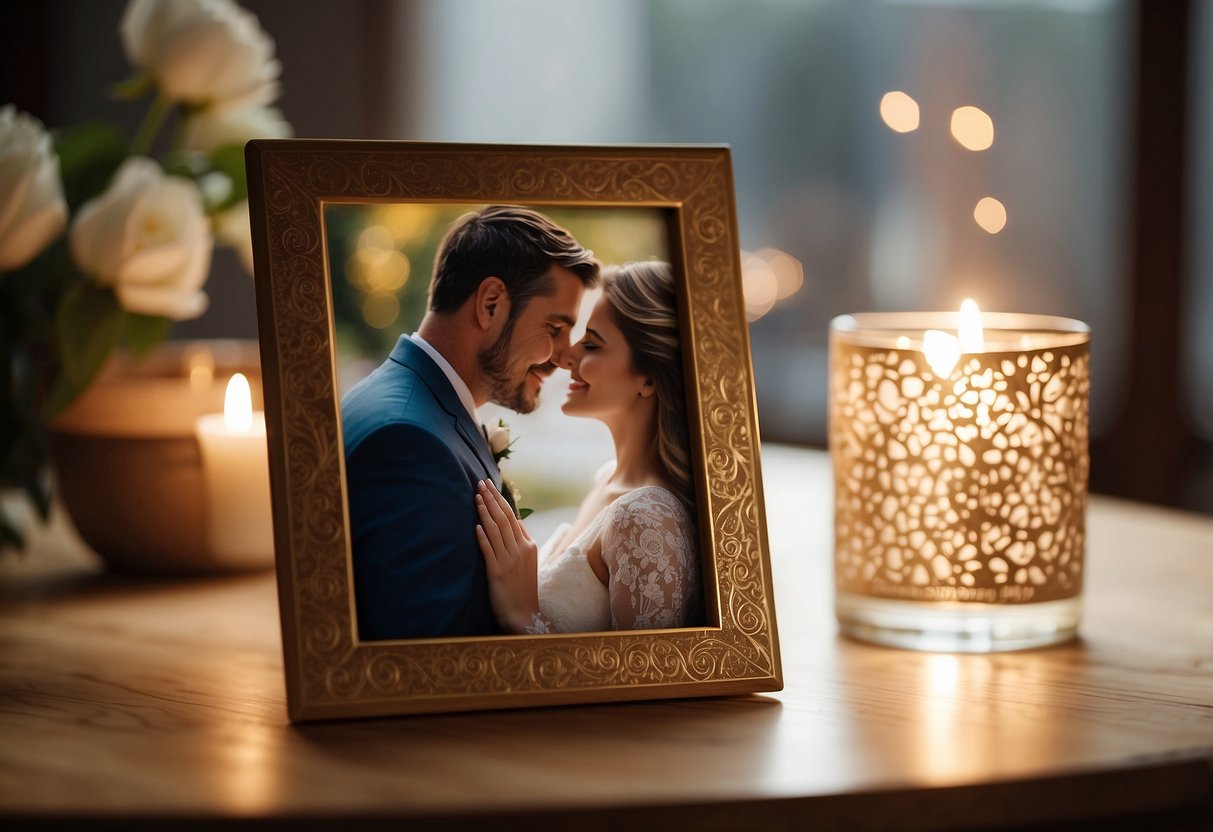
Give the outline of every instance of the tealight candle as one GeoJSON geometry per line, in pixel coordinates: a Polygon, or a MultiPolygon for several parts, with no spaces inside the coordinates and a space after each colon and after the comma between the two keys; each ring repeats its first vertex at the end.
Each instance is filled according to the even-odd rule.
{"type": "Polygon", "coordinates": [[[1080,322],[1051,316],[981,313],[968,301],[959,313],[874,313],[837,317],[831,324],[829,437],[835,477],[835,559],[836,613],[843,633],[885,644],[922,649],[981,651],[1025,648],[1061,641],[1075,635],[1080,614],[1088,469],[1089,328],[1080,322]]]}
{"type": "Polygon", "coordinates": [[[270,566],[273,561],[273,536],[267,452],[267,438],[264,412],[252,410],[250,386],[244,375],[236,372],[230,379],[227,388],[223,413],[206,414],[196,420],[196,433],[201,451],[206,501],[208,548],[213,559],[222,565],[252,568],[270,566]]]}

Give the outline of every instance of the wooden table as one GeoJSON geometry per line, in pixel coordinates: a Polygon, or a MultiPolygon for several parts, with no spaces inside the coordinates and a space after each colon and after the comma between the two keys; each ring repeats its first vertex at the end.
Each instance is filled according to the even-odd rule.
{"type": "Polygon", "coordinates": [[[1213,520],[1099,498],[1090,507],[1086,613],[1079,642],[1040,651],[990,655],[925,654],[880,648],[839,638],[831,611],[831,510],[828,460],[820,453],[769,446],[764,453],[764,471],[786,691],[764,696],[417,717],[291,726],[286,719],[274,582],[271,575],[162,581],[107,577],[63,529],[52,530],[25,559],[4,561],[0,586],[0,828],[145,828],[499,828],[604,830],[671,825],[700,830],[751,828],[937,829],[1014,828],[1045,822],[1122,829],[1199,829],[1209,822],[1213,718],[1213,520]]]}

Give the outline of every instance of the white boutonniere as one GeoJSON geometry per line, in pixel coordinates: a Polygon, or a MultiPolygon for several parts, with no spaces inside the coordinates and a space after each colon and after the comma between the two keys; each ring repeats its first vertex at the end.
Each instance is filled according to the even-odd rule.
{"type": "Polygon", "coordinates": [[[511,447],[514,441],[511,437],[509,427],[503,418],[498,420],[496,425],[483,427],[485,437],[493,456],[495,462],[499,465],[503,459],[508,459],[511,453],[511,447]]]}
{"type": "MultiPolygon", "coordinates": [[[[509,427],[505,420],[499,418],[496,425],[482,427],[488,445],[495,461],[499,467],[502,460],[510,458],[511,449],[515,440],[511,436],[509,427]]],[[[507,502],[514,510],[519,519],[524,519],[534,512],[531,508],[519,508],[521,494],[517,487],[510,481],[502,478],[501,491],[507,502]]]]}

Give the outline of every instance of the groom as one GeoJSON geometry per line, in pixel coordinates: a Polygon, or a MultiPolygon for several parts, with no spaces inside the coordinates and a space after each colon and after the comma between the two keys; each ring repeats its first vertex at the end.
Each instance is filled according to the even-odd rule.
{"type": "Polygon", "coordinates": [[[565,358],[583,290],[597,282],[599,263],[569,233],[538,212],[516,206],[492,206],[455,220],[440,244],[429,289],[429,309],[413,336],[402,335],[386,361],[344,395],[342,409],[354,578],[359,636],[364,640],[492,634],[499,631],[490,606],[484,561],[474,535],[476,482],[487,478],[500,487],[500,476],[475,408],[490,401],[523,414],[534,410],[543,381],[565,358]]]}

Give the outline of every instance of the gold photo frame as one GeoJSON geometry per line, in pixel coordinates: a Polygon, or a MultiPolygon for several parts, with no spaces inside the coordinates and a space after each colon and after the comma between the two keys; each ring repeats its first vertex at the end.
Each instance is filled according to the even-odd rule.
{"type": "Polygon", "coordinates": [[[744,302],[729,150],[715,146],[641,147],[512,146],[300,139],[251,141],[246,150],[274,519],[275,546],[289,718],[296,720],[734,694],[779,690],[782,684],[760,471],[758,426],[744,302]],[[675,629],[362,641],[357,632],[341,422],[333,296],[324,207],[337,204],[516,204],[536,209],[574,207],[659,209],[667,218],[669,258],[676,275],[704,588],[704,619],[701,625],[675,629]]]}

